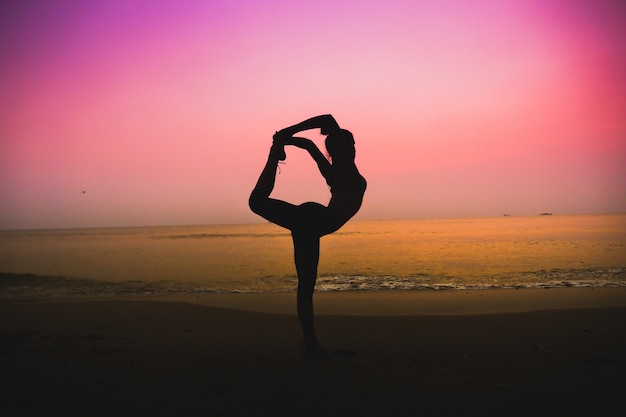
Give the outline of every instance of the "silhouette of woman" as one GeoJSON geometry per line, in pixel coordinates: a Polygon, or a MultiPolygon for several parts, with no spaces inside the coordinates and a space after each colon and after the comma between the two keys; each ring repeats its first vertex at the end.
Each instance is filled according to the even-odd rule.
{"type": "Polygon", "coordinates": [[[359,211],[367,183],[355,165],[355,142],[351,133],[340,127],[331,115],[317,116],[277,132],[274,136],[267,162],[249,199],[249,205],[252,211],[269,221],[290,230],[292,235],[295,264],[298,278],[297,299],[297,311],[304,339],[304,353],[306,357],[323,357],[329,355],[318,343],[314,328],[313,307],[313,294],[316,281],[321,237],[337,230],[359,211]],[[287,158],[284,149],[285,145],[295,146],[307,150],[315,162],[330,188],[331,197],[328,207],[312,201],[297,205],[269,197],[274,187],[278,162],[287,158]],[[326,135],[325,144],[329,158],[328,160],[311,140],[292,136],[300,131],[319,128],[322,134],[326,135]]]}

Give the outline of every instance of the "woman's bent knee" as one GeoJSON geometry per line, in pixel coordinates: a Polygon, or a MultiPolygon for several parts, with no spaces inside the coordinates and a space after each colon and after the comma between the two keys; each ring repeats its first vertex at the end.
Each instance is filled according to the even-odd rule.
{"type": "Polygon", "coordinates": [[[249,207],[255,214],[259,214],[259,216],[261,211],[262,213],[263,204],[263,200],[266,200],[265,199],[254,192],[252,192],[249,198],[249,207]]]}

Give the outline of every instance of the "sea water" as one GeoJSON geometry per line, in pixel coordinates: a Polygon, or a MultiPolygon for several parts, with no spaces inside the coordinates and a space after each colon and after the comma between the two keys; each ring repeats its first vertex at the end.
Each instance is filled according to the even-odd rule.
{"type": "MultiPolygon", "coordinates": [[[[317,291],[443,290],[468,289],[626,286],[626,215],[560,216],[548,216],[380,221],[351,221],[338,232],[322,238],[317,291]]],[[[0,297],[132,295],[225,292],[270,292],[293,291],[297,285],[291,237],[288,231],[272,224],[11,231],[0,231],[0,297]]]]}

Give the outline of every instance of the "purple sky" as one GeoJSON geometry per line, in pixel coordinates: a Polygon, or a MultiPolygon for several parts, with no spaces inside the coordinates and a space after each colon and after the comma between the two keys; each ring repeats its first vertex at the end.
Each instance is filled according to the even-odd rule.
{"type": "MultiPolygon", "coordinates": [[[[353,131],[357,142],[357,163],[370,184],[359,219],[526,215],[549,211],[561,214],[626,212],[626,2],[605,0],[531,1],[146,1],[59,1],[27,0],[0,5],[0,229],[187,224],[240,223],[263,221],[247,209],[247,197],[263,165],[274,131],[317,114],[332,113],[342,126],[353,131]]],[[[277,181],[275,196],[296,203],[311,200],[326,203],[330,195],[314,164],[298,149],[288,149],[288,159],[277,181]]],[[[308,135],[323,147],[317,131],[308,135]]]]}

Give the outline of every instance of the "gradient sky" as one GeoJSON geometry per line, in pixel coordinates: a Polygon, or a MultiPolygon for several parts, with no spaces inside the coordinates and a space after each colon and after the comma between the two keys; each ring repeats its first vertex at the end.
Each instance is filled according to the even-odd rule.
{"type": "MultiPolygon", "coordinates": [[[[265,161],[274,131],[317,114],[332,113],[342,126],[354,132],[357,143],[357,164],[370,183],[359,219],[528,215],[548,211],[560,214],[626,212],[626,3],[619,0],[400,1],[156,0],[22,0],[0,4],[0,229],[239,223],[264,221],[249,211],[246,200],[265,161]]],[[[274,196],[296,203],[311,200],[326,203],[330,195],[314,164],[300,149],[288,149],[287,165],[282,166],[274,196]]],[[[308,136],[323,147],[322,137],[313,130],[308,136]]]]}

